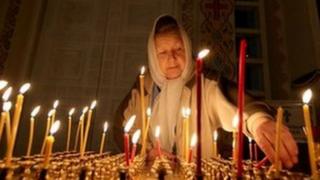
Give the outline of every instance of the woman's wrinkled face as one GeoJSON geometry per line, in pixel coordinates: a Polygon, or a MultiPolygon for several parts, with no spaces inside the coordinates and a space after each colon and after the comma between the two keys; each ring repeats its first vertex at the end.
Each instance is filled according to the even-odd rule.
{"type": "Polygon", "coordinates": [[[161,71],[164,73],[167,79],[175,79],[181,76],[182,73],[185,67],[186,62],[185,55],[185,51],[182,39],[179,33],[171,32],[167,33],[161,34],[155,36],[155,48],[161,71]]]}

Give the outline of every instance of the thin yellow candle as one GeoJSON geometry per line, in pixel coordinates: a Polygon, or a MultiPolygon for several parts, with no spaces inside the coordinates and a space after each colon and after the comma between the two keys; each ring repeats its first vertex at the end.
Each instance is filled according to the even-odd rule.
{"type": "Polygon", "coordinates": [[[55,100],[53,104],[53,110],[51,118],[51,126],[52,126],[55,120],[56,114],[56,110],[59,104],[59,100],[55,100]]]}
{"type": "Polygon", "coordinates": [[[34,132],[34,120],[35,120],[34,118],[38,113],[40,110],[40,106],[36,106],[38,107],[35,107],[31,113],[30,122],[29,138],[27,150],[26,156],[30,156],[32,147],[34,132]]]}
{"type": "Polygon", "coordinates": [[[48,112],[47,121],[46,128],[44,137],[42,145],[40,154],[43,154],[44,153],[45,143],[46,137],[48,136],[51,125],[51,117],[54,111],[54,109],[52,109],[48,112]]]}
{"type": "MultiPolygon", "coordinates": [[[[9,87],[4,93],[2,97],[3,101],[4,101],[3,108],[3,112],[1,113],[0,132],[0,142],[1,140],[1,139],[4,127],[6,120],[7,114],[5,110],[5,107],[8,105],[7,99],[8,100],[10,96],[12,91],[12,87],[9,87]],[[7,102],[7,105],[6,104],[7,102]]],[[[11,131],[11,128],[8,130],[11,131]]],[[[11,104],[10,107],[11,109],[11,104]]],[[[8,140],[8,137],[7,138],[8,140]]],[[[8,141],[7,142],[8,144],[8,141]]]]}
{"type": "Polygon", "coordinates": [[[68,118],[68,123],[67,138],[66,151],[69,151],[70,147],[70,142],[71,136],[72,116],[75,111],[75,108],[74,108],[70,109],[70,110],[68,114],[69,115],[68,118]]]}
{"type": "Polygon", "coordinates": [[[4,115],[5,117],[4,116],[6,128],[6,130],[7,146],[7,148],[9,148],[11,137],[11,129],[10,114],[9,112],[12,106],[12,103],[9,101],[8,101],[4,103],[3,106],[4,115]]]}
{"type": "Polygon", "coordinates": [[[50,133],[48,137],[46,139],[45,151],[44,160],[44,168],[48,168],[50,162],[50,158],[52,153],[52,150],[55,139],[53,135],[57,132],[60,126],[60,121],[58,120],[51,126],[50,131],[50,133]]]}
{"type": "Polygon", "coordinates": [[[88,110],[88,109],[87,105],[83,110],[82,115],[81,115],[79,123],[80,123],[80,150],[79,148],[81,157],[85,156],[84,155],[84,152],[81,150],[83,150],[84,136],[84,121],[85,115],[88,110]]]}
{"type": "Polygon", "coordinates": [[[282,125],[283,113],[283,109],[280,105],[277,110],[277,114],[276,118],[277,118],[276,126],[276,130],[275,147],[275,161],[274,165],[275,169],[275,176],[278,177],[280,176],[281,165],[280,156],[280,144],[281,136],[280,138],[282,125]]]}
{"type": "Polygon", "coordinates": [[[8,84],[8,82],[4,80],[0,80],[0,91],[5,88],[8,84]]]}
{"type": "Polygon", "coordinates": [[[144,135],[142,135],[142,142],[141,155],[144,156],[146,152],[147,137],[148,137],[149,126],[151,118],[151,109],[149,106],[147,109],[147,122],[145,130],[144,135]]]}
{"type": "Polygon", "coordinates": [[[30,87],[31,86],[30,83],[25,83],[27,84],[22,85],[19,91],[21,92],[17,95],[17,97],[15,107],[15,109],[13,117],[12,124],[11,139],[9,143],[9,147],[7,150],[8,157],[9,156],[13,157],[12,156],[14,149],[17,132],[19,124],[21,114],[23,107],[23,103],[24,97],[23,95],[30,87]]]}
{"type": "Polygon", "coordinates": [[[303,101],[304,105],[303,106],[303,110],[305,125],[307,137],[308,146],[309,156],[310,166],[312,174],[312,179],[318,179],[318,174],[317,170],[315,153],[315,149],[312,131],[311,120],[310,116],[310,112],[308,104],[312,97],[312,91],[309,89],[305,91],[303,95],[303,101]]]}
{"type": "Polygon", "coordinates": [[[232,143],[233,149],[233,160],[236,165],[238,155],[237,154],[238,150],[236,149],[238,148],[237,135],[238,132],[236,131],[238,130],[239,118],[238,114],[236,114],[233,119],[232,123],[233,129],[233,145],[232,143]]]}
{"type": "Polygon", "coordinates": [[[216,157],[218,156],[218,152],[217,145],[218,133],[216,129],[213,134],[213,156],[216,157]]]}
{"type": "Polygon", "coordinates": [[[103,127],[103,131],[100,145],[100,149],[99,153],[102,154],[103,153],[105,140],[106,133],[108,129],[108,122],[105,122],[103,127]]]}
{"type": "Polygon", "coordinates": [[[187,160],[189,155],[188,149],[189,149],[190,140],[189,135],[190,137],[189,132],[189,118],[191,113],[191,109],[189,108],[182,108],[182,115],[184,119],[183,122],[183,141],[184,147],[183,145],[184,150],[183,151],[185,155],[183,156],[185,156],[185,160],[187,160]]]}
{"type": "MultiPolygon", "coordinates": [[[[141,114],[142,126],[141,130],[142,128],[142,133],[143,137],[145,135],[146,125],[146,118],[145,103],[145,99],[144,95],[145,97],[144,88],[144,78],[145,68],[144,65],[141,69],[140,76],[139,74],[140,88],[140,93],[141,109],[141,114]]],[[[141,138],[144,139],[144,137],[141,138]]]]}
{"type": "Polygon", "coordinates": [[[84,153],[86,150],[87,140],[88,138],[90,127],[92,116],[93,110],[95,107],[97,103],[97,101],[95,100],[91,103],[90,108],[90,110],[89,108],[87,119],[85,132],[83,142],[84,140],[83,145],[82,153],[84,153]]]}

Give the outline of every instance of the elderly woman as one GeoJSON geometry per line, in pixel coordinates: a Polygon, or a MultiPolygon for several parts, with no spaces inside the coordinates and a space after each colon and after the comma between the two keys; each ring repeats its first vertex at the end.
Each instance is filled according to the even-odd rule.
{"type": "MultiPolygon", "coordinates": [[[[145,92],[146,106],[151,107],[152,113],[148,138],[149,145],[148,148],[149,157],[153,157],[155,153],[154,147],[155,141],[153,134],[156,126],[159,125],[161,129],[160,143],[164,152],[168,155],[174,152],[179,156],[183,154],[182,149],[182,126],[183,118],[181,114],[182,107],[190,107],[192,112],[190,119],[190,127],[189,132],[196,132],[196,95],[195,72],[192,56],[191,44],[186,33],[180,24],[171,16],[166,15],[158,17],[155,22],[148,41],[148,61],[149,71],[145,76],[145,92]]],[[[209,73],[205,75],[203,82],[202,105],[202,153],[204,157],[208,157],[212,155],[213,142],[212,137],[213,131],[220,127],[228,131],[232,131],[232,120],[237,113],[236,100],[237,91],[234,84],[228,83],[221,77],[209,73]]],[[[245,125],[243,132],[248,136],[254,139],[271,161],[273,161],[274,157],[275,124],[271,109],[266,103],[256,101],[251,97],[247,95],[245,109],[245,125]]],[[[118,109],[118,116],[115,122],[114,130],[116,141],[120,146],[122,145],[121,136],[123,126],[126,121],[131,115],[136,114],[137,118],[133,129],[142,127],[140,111],[140,102],[139,81],[137,81],[118,109]]],[[[298,149],[296,143],[286,127],[281,130],[281,136],[280,159],[286,167],[292,167],[297,161],[298,149]]]]}

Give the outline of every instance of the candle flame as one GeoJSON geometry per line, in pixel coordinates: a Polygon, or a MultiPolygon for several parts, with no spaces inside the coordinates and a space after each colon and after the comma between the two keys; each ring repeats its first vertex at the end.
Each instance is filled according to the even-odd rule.
{"type": "Polygon", "coordinates": [[[148,107],[146,112],[148,117],[151,117],[151,109],[152,108],[148,107]]]}
{"type": "Polygon", "coordinates": [[[304,125],[302,128],[302,129],[305,135],[307,135],[307,131],[304,125]]]}
{"type": "Polygon", "coordinates": [[[135,121],[136,117],[136,115],[132,115],[127,122],[124,129],[125,132],[128,133],[132,127],[135,121]]]}
{"type": "Polygon", "coordinates": [[[7,86],[8,82],[4,80],[0,80],[0,90],[1,90],[7,86]]]}
{"type": "Polygon", "coordinates": [[[189,118],[189,117],[191,113],[191,109],[189,108],[187,108],[183,107],[182,110],[182,116],[185,118],[189,118]]]}
{"type": "Polygon", "coordinates": [[[36,106],[31,113],[31,116],[34,117],[38,114],[40,110],[40,106],[36,106]]]}
{"type": "Polygon", "coordinates": [[[218,133],[216,129],[213,134],[213,137],[214,141],[217,141],[218,137],[218,133]]]}
{"type": "Polygon", "coordinates": [[[82,111],[82,114],[85,114],[88,110],[88,106],[85,106],[82,111]]]}
{"type": "Polygon", "coordinates": [[[140,69],[140,74],[143,75],[144,75],[145,71],[145,66],[142,66],[141,71],[140,69]]]}
{"type": "Polygon", "coordinates": [[[303,99],[302,97],[303,103],[308,104],[310,101],[312,97],[312,93],[311,89],[307,89],[303,94],[303,99]]]}
{"type": "Polygon", "coordinates": [[[59,100],[55,100],[53,106],[54,110],[55,109],[57,108],[59,104],[59,100]]]}
{"type": "Polygon", "coordinates": [[[58,121],[55,121],[50,129],[50,133],[51,135],[55,134],[58,130],[60,126],[61,122],[60,124],[60,120],[56,120],[58,121]]]}
{"type": "Polygon", "coordinates": [[[92,102],[90,106],[91,111],[93,109],[94,109],[97,103],[97,101],[96,100],[92,101],[92,102]]]}
{"type": "Polygon", "coordinates": [[[158,138],[159,138],[160,134],[160,126],[158,126],[160,125],[156,126],[155,133],[155,137],[158,138]]]}
{"type": "Polygon", "coordinates": [[[238,126],[239,122],[239,117],[238,112],[234,117],[232,121],[232,124],[233,128],[237,131],[238,126]]]}
{"type": "Polygon", "coordinates": [[[132,143],[135,144],[137,143],[139,139],[141,134],[141,130],[139,128],[138,131],[137,129],[133,135],[132,139],[132,143]]]}
{"type": "Polygon", "coordinates": [[[9,98],[12,92],[12,87],[9,87],[4,93],[2,97],[3,101],[7,101],[9,98]]]}
{"type": "Polygon", "coordinates": [[[53,109],[51,109],[48,113],[48,117],[52,116],[55,110],[53,109]]]}
{"type": "Polygon", "coordinates": [[[198,59],[202,59],[207,56],[210,51],[209,49],[205,49],[201,50],[198,54],[198,59]]]}
{"type": "Polygon", "coordinates": [[[193,133],[191,139],[190,148],[191,146],[191,148],[195,146],[197,142],[197,134],[195,133],[193,133]]]}
{"type": "Polygon", "coordinates": [[[23,94],[31,87],[31,84],[30,83],[26,83],[22,85],[19,91],[22,95],[23,94]]]}
{"type": "Polygon", "coordinates": [[[108,122],[106,121],[103,126],[103,131],[105,134],[108,129],[108,122]]]}
{"type": "Polygon", "coordinates": [[[69,111],[68,115],[71,116],[72,116],[75,111],[75,108],[71,108],[69,111]]]}
{"type": "Polygon", "coordinates": [[[249,143],[253,142],[252,141],[252,138],[248,137],[249,143]]]}
{"type": "Polygon", "coordinates": [[[4,101],[3,107],[3,111],[7,111],[6,112],[10,111],[11,107],[12,107],[12,103],[9,101],[5,102],[4,101]]]}

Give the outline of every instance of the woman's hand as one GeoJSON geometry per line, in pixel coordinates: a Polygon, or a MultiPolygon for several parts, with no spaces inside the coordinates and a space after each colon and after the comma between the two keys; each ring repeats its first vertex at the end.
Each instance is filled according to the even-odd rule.
{"type": "MultiPolygon", "coordinates": [[[[265,118],[264,120],[265,122],[261,124],[256,127],[253,127],[253,129],[252,136],[253,134],[255,140],[259,146],[266,155],[271,162],[274,162],[275,158],[275,147],[276,129],[276,125],[275,121],[269,120],[265,121],[265,118]]],[[[282,162],[285,167],[290,168],[295,164],[298,162],[298,148],[296,143],[294,139],[289,131],[287,127],[283,127],[280,132],[281,132],[280,137],[280,150],[279,154],[281,162],[282,162]]]]}

